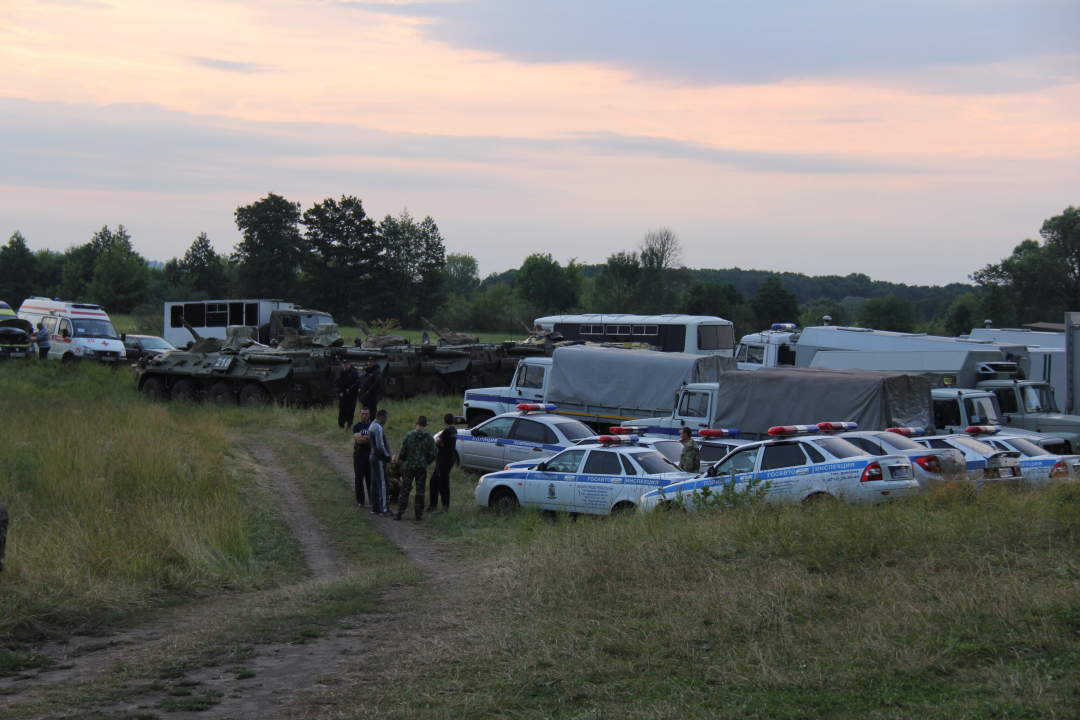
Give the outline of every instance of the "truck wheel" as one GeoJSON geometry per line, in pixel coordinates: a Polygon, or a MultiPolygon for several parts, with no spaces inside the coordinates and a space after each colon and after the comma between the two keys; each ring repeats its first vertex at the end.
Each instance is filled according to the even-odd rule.
{"type": "Polygon", "coordinates": [[[236,397],[231,383],[226,381],[221,381],[214,384],[211,388],[208,395],[209,400],[214,404],[219,405],[236,405],[236,397]]]}
{"type": "Polygon", "coordinates": [[[510,489],[503,487],[493,491],[489,499],[489,508],[498,513],[507,513],[515,511],[519,505],[516,495],[510,489]]]}
{"type": "Polygon", "coordinates": [[[494,417],[494,413],[487,411],[481,411],[483,412],[478,412],[468,418],[468,428],[472,428],[489,419],[494,417]]]}
{"type": "Polygon", "coordinates": [[[174,383],[171,393],[174,400],[178,402],[197,403],[200,399],[197,385],[193,380],[186,378],[181,378],[174,383]]]}
{"type": "Polygon", "coordinates": [[[142,391],[147,398],[153,401],[162,402],[168,399],[168,394],[163,380],[159,377],[148,377],[143,384],[142,391]]]}
{"type": "Polygon", "coordinates": [[[248,382],[241,390],[239,397],[240,404],[244,406],[263,406],[269,404],[271,400],[270,394],[265,387],[256,382],[248,382]]]}

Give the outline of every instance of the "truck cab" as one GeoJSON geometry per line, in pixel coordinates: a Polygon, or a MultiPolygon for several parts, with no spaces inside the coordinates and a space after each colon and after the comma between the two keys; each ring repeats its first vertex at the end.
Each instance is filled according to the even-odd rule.
{"type": "Polygon", "coordinates": [[[519,403],[544,403],[547,393],[552,363],[552,357],[526,357],[520,361],[509,387],[497,387],[470,389],[465,392],[462,414],[465,418],[470,428],[483,421],[501,414],[514,411],[519,403]]]}
{"type": "Polygon", "coordinates": [[[645,428],[644,434],[652,436],[678,436],[683,427],[688,427],[694,437],[698,437],[698,430],[709,428],[715,406],[717,385],[713,383],[692,383],[684,386],[677,392],[674,409],[671,415],[627,421],[622,423],[625,426],[640,427],[645,428]]]}
{"type": "Polygon", "coordinates": [[[1066,454],[1072,454],[1074,448],[1080,447],[1080,417],[1060,413],[1057,404],[1054,389],[1046,382],[1001,379],[982,381],[976,386],[981,390],[990,391],[995,395],[1005,426],[1056,436],[1067,442],[1066,454]]]}
{"type": "Polygon", "coordinates": [[[1026,384],[1046,385],[1042,383],[1027,383],[1003,381],[984,381],[990,383],[1002,383],[1000,387],[989,386],[976,389],[940,388],[932,390],[935,428],[939,434],[962,434],[970,426],[1010,426],[1016,432],[1031,432],[1030,441],[1054,453],[1069,455],[1078,442],[1074,425],[1067,424],[1076,417],[1047,413],[1037,413],[1029,416],[1019,413],[1003,413],[998,397],[1022,402],[1023,392],[1020,388],[1026,384]],[[1037,427],[1027,427],[1024,419],[1030,419],[1037,427]],[[1035,422],[1041,418],[1042,424],[1035,422]]]}
{"type": "Polygon", "coordinates": [[[736,361],[739,370],[756,370],[763,367],[792,366],[796,365],[796,345],[800,335],[795,324],[776,323],[771,329],[758,333],[749,334],[742,337],[735,350],[736,361]]]}

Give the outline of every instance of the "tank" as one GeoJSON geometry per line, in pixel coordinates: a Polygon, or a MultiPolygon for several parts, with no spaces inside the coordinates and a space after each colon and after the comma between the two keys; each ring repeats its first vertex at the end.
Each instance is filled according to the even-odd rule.
{"type": "Polygon", "coordinates": [[[148,397],[159,401],[208,402],[224,405],[262,405],[270,402],[308,404],[327,402],[334,398],[333,378],[346,352],[335,324],[317,325],[315,337],[301,338],[287,333],[277,348],[256,343],[258,328],[243,326],[229,326],[224,339],[203,338],[184,321],[195,339],[190,348],[172,350],[155,357],[141,359],[134,369],[136,387],[148,397]]]}

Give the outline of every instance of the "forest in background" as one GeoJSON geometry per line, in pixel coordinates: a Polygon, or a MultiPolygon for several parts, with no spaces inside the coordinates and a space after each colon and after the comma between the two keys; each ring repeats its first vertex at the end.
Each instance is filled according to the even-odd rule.
{"type": "Polygon", "coordinates": [[[971,273],[972,283],[924,286],[873,280],[866,275],[818,276],[764,270],[687,268],[678,236],[669,228],[650,230],[598,266],[538,253],[527,256],[520,267],[480,277],[478,259],[466,253],[449,252],[434,218],[415,219],[407,210],[375,222],[357,197],[328,198],[307,208],[272,193],[234,212],[242,238],[229,255],[217,253],[205,233],[198,234],[184,255],[162,263],[149,262],[135,251],[125,226],[103,227],[86,242],[60,250],[31,251],[18,229],[0,249],[0,298],[17,308],[24,298],[37,295],[101,304],[109,312],[138,315],[151,328],[161,324],[163,302],[213,299],[278,298],[331,313],[343,325],[356,317],[382,326],[419,328],[421,316],[455,329],[494,332],[520,332],[515,318],[528,322],[538,316],[568,312],[686,313],[721,316],[736,323],[736,336],[785,321],[818,326],[826,314],[837,324],[946,335],[962,334],[990,319],[1000,328],[1032,322],[1062,322],[1063,312],[1080,309],[1080,210],[1072,206],[1042,223],[1039,240],[1024,239],[1008,257],[971,273]]]}

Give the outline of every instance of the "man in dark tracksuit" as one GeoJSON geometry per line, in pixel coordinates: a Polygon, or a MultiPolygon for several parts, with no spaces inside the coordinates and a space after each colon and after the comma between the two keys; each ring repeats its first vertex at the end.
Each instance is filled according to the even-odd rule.
{"type": "Polygon", "coordinates": [[[338,398],[339,409],[338,424],[340,428],[351,428],[354,422],[354,416],[361,379],[359,372],[353,366],[347,358],[334,378],[334,388],[338,398]]]}
{"type": "Polygon", "coordinates": [[[436,509],[441,495],[443,508],[448,508],[450,503],[450,492],[449,479],[450,473],[457,459],[456,447],[457,441],[457,430],[454,424],[454,414],[446,413],[443,418],[445,426],[436,440],[438,451],[434,470],[430,479],[430,500],[428,511],[433,513],[436,509]]]}
{"type": "Polygon", "coordinates": [[[8,529],[9,519],[8,513],[1,503],[0,505],[0,571],[4,570],[3,560],[6,552],[6,541],[8,529]]]}
{"type": "Polygon", "coordinates": [[[351,427],[354,437],[353,457],[355,492],[356,501],[359,507],[365,507],[365,496],[370,499],[373,497],[371,488],[370,445],[369,429],[370,421],[367,408],[360,408],[360,421],[351,427]]]}
{"type": "Polygon", "coordinates": [[[360,401],[362,406],[368,408],[370,418],[376,418],[378,410],[377,406],[380,396],[382,381],[381,371],[375,359],[369,357],[363,378],[360,385],[360,401]]]}
{"type": "Polygon", "coordinates": [[[388,473],[387,464],[391,461],[393,456],[385,432],[385,425],[388,418],[387,410],[379,410],[369,428],[370,449],[370,462],[372,482],[371,514],[380,514],[386,517],[391,517],[396,515],[389,510],[388,497],[388,473]]]}

